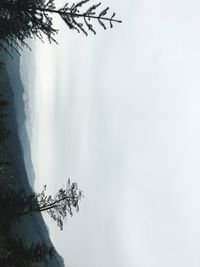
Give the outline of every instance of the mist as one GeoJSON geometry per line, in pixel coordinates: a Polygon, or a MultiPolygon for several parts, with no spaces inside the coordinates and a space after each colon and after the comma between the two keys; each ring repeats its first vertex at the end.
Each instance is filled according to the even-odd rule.
{"type": "Polygon", "coordinates": [[[81,201],[79,213],[68,219],[63,232],[59,232],[51,220],[46,218],[52,239],[70,267],[86,266],[91,267],[111,266],[122,267],[168,266],[177,267],[199,266],[200,232],[199,228],[200,220],[199,206],[200,200],[199,190],[200,126],[199,118],[200,80],[199,76],[200,60],[200,37],[199,22],[200,4],[196,1],[127,1],[122,3],[118,0],[105,2],[123,21],[122,25],[117,25],[111,30],[104,31],[99,27],[97,36],[85,37],[66,30],[65,26],[58,20],[61,30],[58,39],[59,45],[50,46],[37,43],[34,51],[36,60],[35,65],[35,83],[30,92],[32,135],[32,155],[36,176],[35,189],[41,189],[42,185],[47,184],[50,192],[54,192],[67,181],[68,177],[77,182],[84,192],[85,198],[81,201]]]}

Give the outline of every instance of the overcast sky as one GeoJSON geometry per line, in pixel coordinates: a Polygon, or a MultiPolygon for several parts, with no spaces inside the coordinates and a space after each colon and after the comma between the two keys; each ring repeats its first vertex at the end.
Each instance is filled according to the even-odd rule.
{"type": "Polygon", "coordinates": [[[200,2],[195,0],[185,1],[173,0],[104,0],[102,6],[110,6],[111,10],[116,12],[118,18],[123,20],[123,24],[115,25],[113,29],[105,31],[97,25],[98,35],[86,37],[70,31],[59,21],[61,29],[58,39],[59,45],[49,45],[37,44],[35,54],[35,78],[34,87],[31,81],[33,77],[29,77],[31,92],[30,104],[32,112],[32,153],[36,176],[36,189],[40,190],[43,184],[48,184],[49,192],[54,192],[65,183],[68,177],[77,182],[86,195],[80,204],[80,212],[67,220],[63,232],[59,231],[51,220],[46,219],[50,229],[51,237],[56,247],[64,258],[67,267],[199,267],[200,261],[200,137],[200,2]]]}

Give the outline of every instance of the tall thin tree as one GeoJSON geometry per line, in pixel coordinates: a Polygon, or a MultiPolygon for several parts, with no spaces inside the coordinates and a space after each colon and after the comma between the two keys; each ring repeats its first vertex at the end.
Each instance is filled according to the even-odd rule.
{"type": "Polygon", "coordinates": [[[83,196],[82,190],[79,190],[77,183],[71,182],[69,178],[66,187],[60,188],[54,197],[46,194],[46,185],[40,193],[33,193],[28,195],[22,190],[16,190],[11,187],[4,191],[0,196],[0,214],[4,216],[1,218],[7,221],[11,220],[14,222],[20,220],[20,217],[33,213],[42,212],[47,212],[56,222],[58,227],[63,231],[63,226],[64,220],[68,215],[73,216],[74,211],[79,212],[79,203],[83,196]]]}

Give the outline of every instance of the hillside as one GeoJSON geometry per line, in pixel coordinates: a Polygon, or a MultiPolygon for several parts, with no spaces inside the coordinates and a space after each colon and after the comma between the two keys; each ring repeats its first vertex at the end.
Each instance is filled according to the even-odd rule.
{"type": "MultiPolygon", "coordinates": [[[[19,58],[17,55],[12,62],[6,55],[1,54],[0,57],[1,66],[0,73],[0,99],[9,103],[1,108],[1,114],[0,127],[3,128],[9,129],[9,133],[3,142],[0,142],[0,160],[8,163],[0,167],[0,181],[16,187],[23,187],[29,195],[32,191],[30,184],[33,185],[34,181],[34,172],[31,161],[30,145],[24,124],[26,116],[25,117],[23,98],[23,88],[19,71],[19,58]],[[23,148],[19,138],[23,139],[23,148]]],[[[26,217],[18,224],[14,228],[17,233],[20,236],[28,243],[33,243],[39,241],[43,241],[48,245],[52,245],[45,222],[40,214],[35,214],[26,217]]],[[[63,267],[64,265],[63,261],[60,255],[57,254],[57,258],[48,265],[50,267],[63,267]]],[[[40,266],[44,266],[42,263],[40,266]]]]}

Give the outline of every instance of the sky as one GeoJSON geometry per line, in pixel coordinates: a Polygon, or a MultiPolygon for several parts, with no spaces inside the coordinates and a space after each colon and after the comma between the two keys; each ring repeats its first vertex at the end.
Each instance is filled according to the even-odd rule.
{"type": "Polygon", "coordinates": [[[80,211],[65,222],[64,231],[59,231],[53,221],[45,216],[49,229],[51,238],[59,252],[64,258],[66,266],[75,267],[189,267],[199,267],[200,263],[199,251],[200,247],[200,163],[200,119],[200,75],[200,3],[195,0],[186,1],[172,0],[128,0],[122,1],[107,0],[102,2],[102,7],[109,6],[123,22],[112,29],[105,31],[97,25],[97,35],[87,37],[68,30],[59,19],[56,22],[60,29],[58,37],[59,46],[36,43],[32,54],[25,52],[22,58],[22,65],[28,64],[30,57],[33,61],[30,73],[26,76],[30,97],[29,104],[31,111],[31,129],[30,133],[33,164],[36,172],[35,189],[40,191],[43,185],[47,183],[49,192],[53,193],[66,183],[68,177],[75,181],[83,191],[85,196],[80,203],[80,211]]]}

